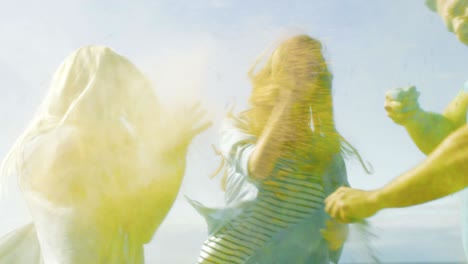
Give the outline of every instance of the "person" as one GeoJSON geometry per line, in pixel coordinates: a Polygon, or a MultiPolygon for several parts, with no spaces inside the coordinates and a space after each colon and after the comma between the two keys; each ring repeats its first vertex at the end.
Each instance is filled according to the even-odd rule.
{"type": "Polygon", "coordinates": [[[282,42],[269,58],[263,68],[255,73],[255,65],[250,72],[253,89],[249,99],[250,109],[235,115],[230,113],[224,121],[221,128],[220,152],[224,158],[227,171],[225,183],[225,208],[218,209],[208,208],[196,201],[188,199],[207,220],[209,234],[201,248],[197,263],[321,263],[338,262],[347,233],[347,227],[330,219],[324,211],[324,198],[339,186],[348,185],[344,160],[344,149],[351,151],[351,147],[337,131],[334,124],[331,87],[332,77],[322,53],[321,42],[306,35],[297,35],[282,42]]]}
{"type": "Polygon", "coordinates": [[[211,125],[203,120],[203,113],[198,104],[188,111],[172,114],[161,106],[150,82],[129,60],[107,47],[101,46],[86,46],[77,50],[67,57],[53,76],[49,91],[36,116],[24,133],[17,141],[2,164],[2,175],[18,174],[20,186],[34,221],[0,239],[0,263],[59,263],[63,264],[88,263],[144,263],[143,245],[149,242],[175,200],[184,173],[187,148],[193,137],[211,125]]]}
{"type": "MultiPolygon", "coordinates": [[[[465,174],[468,170],[468,127],[465,122],[468,108],[468,81],[460,92],[446,108],[442,114],[425,111],[420,108],[417,100],[419,95],[415,87],[400,88],[388,92],[386,96],[385,107],[389,117],[396,123],[404,126],[417,147],[428,156],[423,162],[401,175],[385,186],[375,190],[365,191],[344,187],[340,188],[326,199],[326,211],[333,217],[341,222],[349,222],[368,217],[385,208],[405,207],[419,204],[443,197],[461,190],[468,186],[468,178],[465,174]]],[[[438,0],[436,1],[427,1],[427,5],[441,16],[445,22],[449,30],[453,31],[461,42],[468,45],[468,0],[438,0]]],[[[468,258],[468,217],[463,220],[464,229],[463,236],[465,253],[468,258]]],[[[468,207],[465,201],[464,208],[468,207]]]]}

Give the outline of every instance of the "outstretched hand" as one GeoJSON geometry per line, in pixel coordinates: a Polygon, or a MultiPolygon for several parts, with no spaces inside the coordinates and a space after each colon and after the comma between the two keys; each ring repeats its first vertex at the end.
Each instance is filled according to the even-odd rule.
{"type": "Polygon", "coordinates": [[[388,116],[396,123],[401,125],[405,125],[414,115],[419,109],[419,105],[418,101],[419,93],[415,87],[416,86],[408,86],[410,87],[398,88],[392,89],[386,92],[385,96],[385,100],[384,107],[386,111],[388,116]]]}
{"type": "Polygon", "coordinates": [[[328,214],[339,222],[346,223],[354,222],[372,216],[380,209],[378,201],[377,201],[375,192],[371,191],[366,191],[345,187],[341,187],[325,199],[326,206],[325,209],[328,214]]]}
{"type": "Polygon", "coordinates": [[[185,124],[186,126],[187,132],[186,136],[189,142],[196,136],[204,131],[209,128],[212,124],[212,122],[205,119],[206,112],[205,110],[201,108],[201,103],[197,102],[190,107],[186,113],[187,123],[185,124]]]}
{"type": "Polygon", "coordinates": [[[177,110],[177,113],[172,117],[175,118],[169,122],[175,124],[177,132],[176,133],[179,142],[185,145],[189,145],[193,138],[207,129],[212,125],[212,122],[205,119],[206,112],[201,106],[201,102],[197,102],[189,107],[183,107],[177,110]]]}

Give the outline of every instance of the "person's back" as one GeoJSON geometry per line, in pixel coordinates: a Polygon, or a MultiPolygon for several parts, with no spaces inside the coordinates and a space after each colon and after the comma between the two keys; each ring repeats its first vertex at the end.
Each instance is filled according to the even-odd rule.
{"type": "Polygon", "coordinates": [[[143,244],[149,241],[157,226],[165,215],[157,204],[162,199],[157,199],[154,195],[160,195],[161,183],[145,182],[152,178],[145,174],[157,172],[154,167],[157,162],[149,163],[149,153],[140,145],[130,140],[119,146],[109,146],[105,143],[94,140],[92,135],[84,135],[75,128],[63,128],[37,138],[25,151],[29,153],[24,162],[29,165],[21,176],[22,189],[32,214],[45,263],[143,263],[143,244]]]}
{"type": "Polygon", "coordinates": [[[43,260],[45,264],[118,263],[143,263],[143,245],[149,242],[170,208],[175,199],[184,174],[187,148],[193,137],[208,127],[209,122],[196,127],[203,115],[196,106],[188,113],[178,113],[184,118],[169,117],[161,108],[150,83],[132,63],[109,48],[97,46],[87,46],[79,49],[70,55],[59,68],[53,78],[50,91],[32,124],[18,140],[3,163],[2,173],[6,174],[12,171],[19,176],[21,188],[33,218],[33,224],[10,234],[0,240],[0,264],[23,252],[26,248],[40,250],[41,259],[30,259],[20,263],[39,263],[43,260]]]}

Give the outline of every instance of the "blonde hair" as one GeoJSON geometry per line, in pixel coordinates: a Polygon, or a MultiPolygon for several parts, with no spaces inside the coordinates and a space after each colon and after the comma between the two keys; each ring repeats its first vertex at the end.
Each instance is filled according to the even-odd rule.
{"type": "Polygon", "coordinates": [[[119,135],[149,139],[151,135],[147,131],[150,126],[156,126],[160,109],[156,96],[150,83],[144,76],[132,63],[109,48],[102,46],[86,46],[77,50],[67,57],[54,74],[51,82],[49,91],[28,127],[16,141],[2,162],[0,169],[0,184],[4,189],[4,182],[7,175],[23,173],[25,159],[24,154],[26,146],[39,136],[66,126],[72,126],[92,133],[97,142],[111,142],[118,145],[122,139],[119,135]],[[155,122],[147,122],[152,119],[155,122]]]}
{"type": "MultiPolygon", "coordinates": [[[[281,89],[297,89],[298,86],[302,86],[302,90],[310,91],[310,101],[304,103],[304,107],[310,109],[311,116],[310,118],[314,128],[314,132],[320,139],[316,141],[313,150],[321,160],[320,167],[325,168],[331,161],[331,157],[335,154],[341,153],[346,156],[356,156],[366,172],[371,174],[371,169],[364,162],[356,149],[341,136],[336,129],[333,115],[332,88],[332,75],[323,55],[322,44],[317,40],[305,35],[297,35],[282,42],[271,54],[262,68],[256,72],[257,67],[266,55],[261,56],[249,71],[249,75],[252,85],[252,90],[249,100],[249,108],[239,114],[249,121],[249,133],[256,136],[260,136],[274,107],[280,99],[281,89]]],[[[227,174],[225,170],[223,178],[223,184],[226,180],[227,174]]],[[[229,116],[235,118],[230,112],[229,116]]],[[[219,172],[222,167],[217,170],[219,172]]]]}
{"type": "MultiPolygon", "coordinates": [[[[310,91],[313,99],[308,103],[309,106],[318,109],[312,109],[313,112],[318,114],[326,112],[331,115],[325,119],[333,122],[331,99],[331,75],[322,53],[322,46],[320,42],[305,35],[299,35],[284,41],[272,54],[263,68],[255,73],[256,64],[249,72],[249,76],[251,80],[253,89],[249,99],[250,109],[246,111],[247,114],[255,124],[251,132],[258,136],[261,132],[268,117],[256,112],[260,108],[273,108],[278,101],[281,90],[290,90],[297,89],[298,86],[304,86],[303,90],[310,91]]],[[[334,123],[326,125],[316,129],[323,129],[323,132],[330,132],[334,130],[334,123]]]]}

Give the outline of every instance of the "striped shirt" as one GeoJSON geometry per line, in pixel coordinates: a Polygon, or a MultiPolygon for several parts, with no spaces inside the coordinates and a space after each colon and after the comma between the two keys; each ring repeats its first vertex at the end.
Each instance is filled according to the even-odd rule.
{"type": "MultiPolygon", "coordinates": [[[[244,125],[239,120],[229,119],[223,124],[221,136],[221,150],[228,163],[228,176],[226,190],[226,208],[215,211],[218,215],[217,219],[218,223],[211,226],[210,235],[202,246],[198,263],[270,263],[271,261],[258,262],[267,255],[273,256],[282,252],[274,252],[284,250],[289,246],[285,245],[279,245],[283,238],[285,244],[292,239],[304,243],[304,253],[299,249],[298,257],[294,263],[310,263],[306,261],[296,262],[300,259],[314,259],[314,263],[329,263],[328,256],[322,256],[327,251],[323,238],[319,235],[319,231],[323,226],[326,216],[323,210],[323,202],[327,193],[321,176],[314,171],[314,158],[306,153],[297,154],[294,159],[289,155],[279,158],[272,174],[267,180],[256,180],[249,176],[247,169],[247,162],[255,147],[255,137],[245,132],[244,125]],[[312,233],[300,233],[299,237],[292,237],[287,234],[296,232],[295,227],[308,223],[307,231],[313,229],[312,233]],[[315,249],[311,249],[311,245],[319,245],[315,249]],[[321,255],[322,261],[317,259],[317,255],[321,255]],[[313,240],[322,242],[314,244],[313,240]]],[[[339,170],[331,172],[345,180],[344,167],[339,170]]]]}

